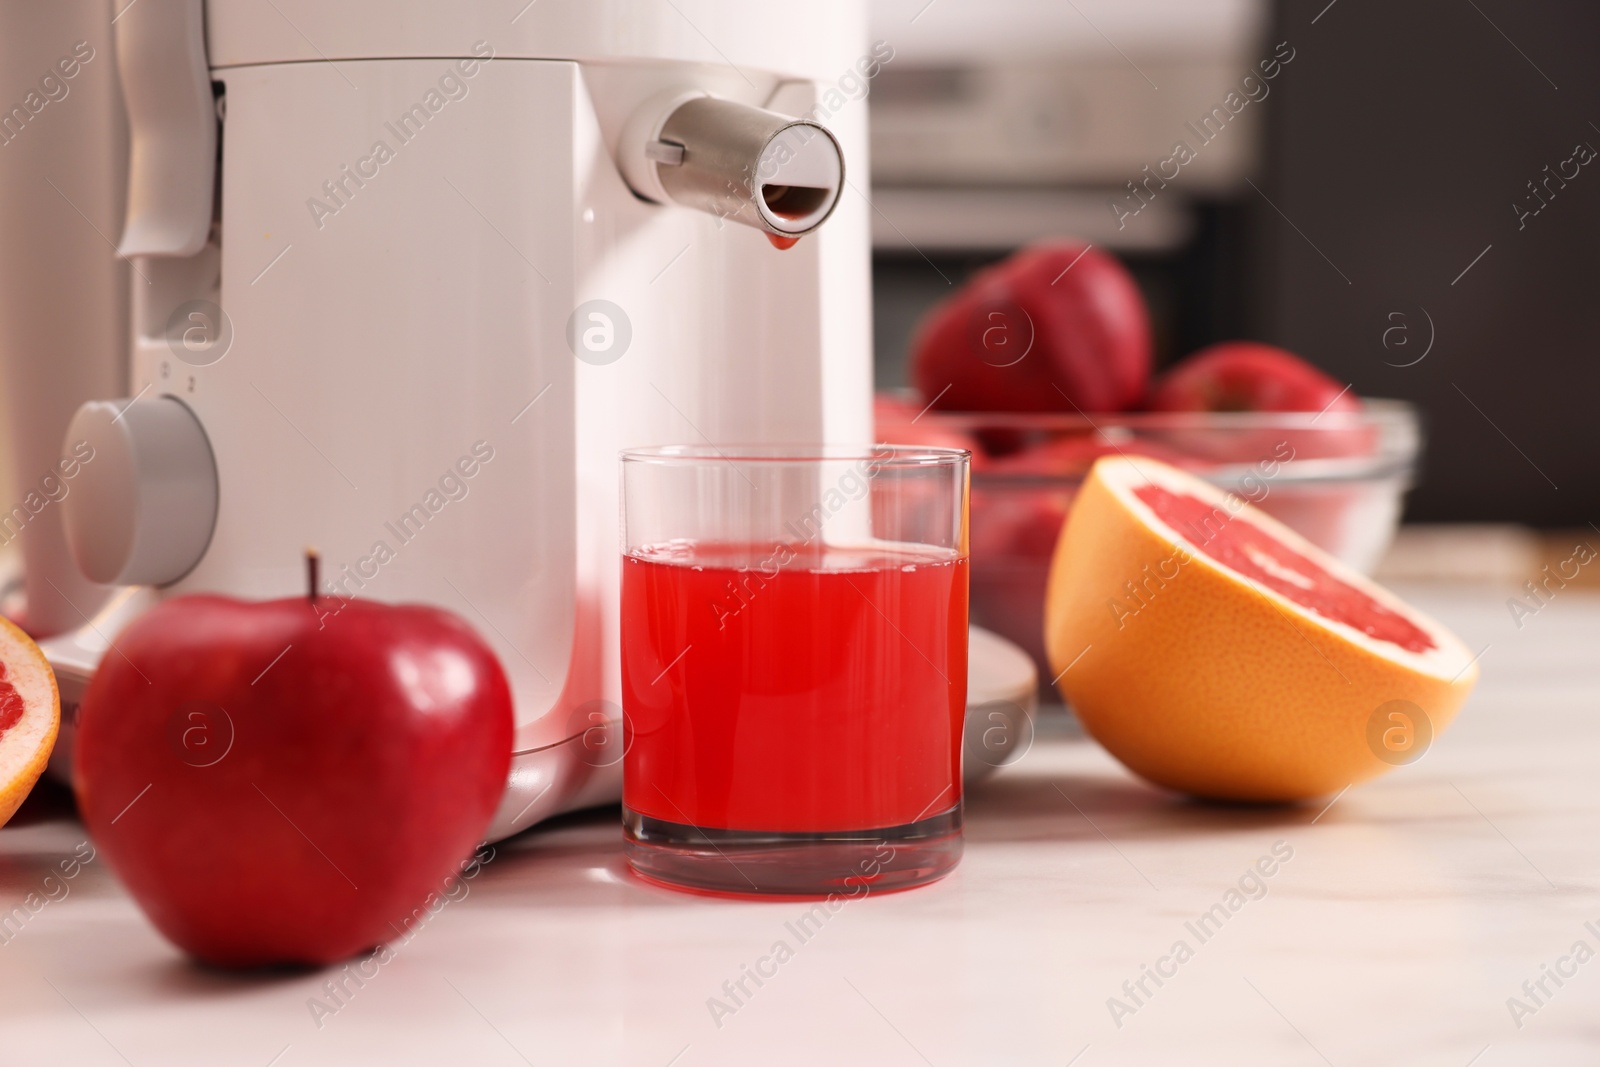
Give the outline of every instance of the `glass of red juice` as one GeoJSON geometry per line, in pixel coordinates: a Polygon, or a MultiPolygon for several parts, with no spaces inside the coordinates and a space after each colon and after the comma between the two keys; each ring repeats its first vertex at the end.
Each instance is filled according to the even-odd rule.
{"type": "Polygon", "coordinates": [[[621,640],[624,714],[624,823],[627,858],[637,875],[676,887],[725,894],[847,895],[917,886],[940,878],[958,863],[961,852],[961,747],[967,683],[969,453],[962,450],[877,445],[861,447],[665,447],[624,451],[621,640]]]}

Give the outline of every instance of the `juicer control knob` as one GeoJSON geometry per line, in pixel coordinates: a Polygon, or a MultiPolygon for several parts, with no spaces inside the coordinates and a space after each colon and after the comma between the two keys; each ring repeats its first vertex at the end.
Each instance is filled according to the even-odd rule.
{"type": "Polygon", "coordinates": [[[61,503],[67,541],[78,567],[90,581],[121,585],[164,585],[182,578],[199,562],[209,544],[218,509],[218,481],[215,461],[206,434],[191,410],[177,398],[161,398],[86,402],[68,426],[59,467],[64,476],[76,466],[61,503]]]}

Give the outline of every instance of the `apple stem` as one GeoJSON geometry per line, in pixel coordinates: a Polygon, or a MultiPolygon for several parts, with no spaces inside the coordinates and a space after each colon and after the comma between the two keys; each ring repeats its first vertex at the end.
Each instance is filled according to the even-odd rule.
{"type": "Polygon", "coordinates": [[[307,573],[307,597],[310,604],[315,607],[319,584],[320,556],[316,548],[308,546],[305,550],[307,573]]]}

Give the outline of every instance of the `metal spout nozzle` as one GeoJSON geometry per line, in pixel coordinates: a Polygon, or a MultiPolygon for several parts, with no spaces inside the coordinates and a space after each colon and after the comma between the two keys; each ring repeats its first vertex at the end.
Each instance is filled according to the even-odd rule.
{"type": "Polygon", "coordinates": [[[826,128],[817,123],[710,96],[701,95],[675,101],[655,130],[639,129],[645,140],[630,168],[625,145],[624,173],[637,193],[656,202],[671,201],[786,238],[796,238],[819,227],[836,206],[844,181],[844,161],[838,142],[826,128]]]}

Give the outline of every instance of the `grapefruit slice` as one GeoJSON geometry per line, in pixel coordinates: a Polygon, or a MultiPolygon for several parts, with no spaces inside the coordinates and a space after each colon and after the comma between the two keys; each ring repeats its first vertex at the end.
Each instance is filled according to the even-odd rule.
{"type": "Polygon", "coordinates": [[[1046,644],[1060,688],[1090,734],[1133,771],[1154,783],[1198,796],[1251,801],[1291,801],[1329,794],[1418,756],[1455,715],[1478,677],[1474,656],[1448,631],[1235,495],[1153,459],[1110,457],[1097,461],[1080,491],[1053,555],[1046,602],[1046,644]]]}
{"type": "Polygon", "coordinates": [[[40,650],[21,629],[0,618],[0,826],[6,823],[25,799],[46,766],[59,727],[59,699],[54,673],[40,650]]]}

